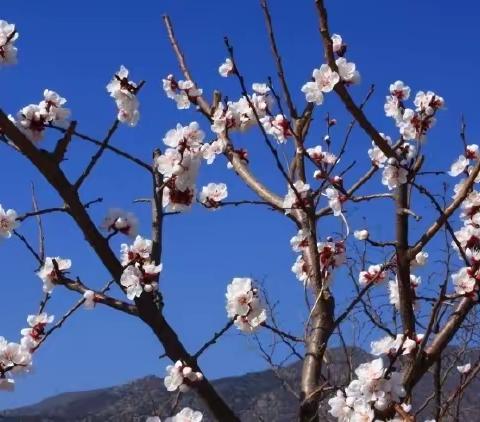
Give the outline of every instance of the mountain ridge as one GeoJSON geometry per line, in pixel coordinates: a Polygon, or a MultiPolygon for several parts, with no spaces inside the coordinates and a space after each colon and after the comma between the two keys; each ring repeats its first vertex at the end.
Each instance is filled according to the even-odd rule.
{"type": "MultiPolygon", "coordinates": [[[[162,379],[152,374],[121,385],[77,392],[65,392],[45,399],[31,405],[0,412],[0,421],[5,422],[134,422],[145,421],[147,416],[158,414],[163,418],[171,413],[171,405],[177,395],[166,392],[162,379]]],[[[298,391],[302,363],[298,361],[275,371],[271,369],[213,380],[212,383],[243,422],[292,422],[297,419],[298,399],[290,390],[298,391]]],[[[337,386],[345,381],[345,376],[349,373],[347,360],[343,349],[331,349],[330,360],[325,367],[326,374],[337,386]]],[[[460,420],[474,420],[480,410],[480,402],[476,397],[476,392],[480,387],[480,382],[476,379],[466,392],[462,405],[460,420]]],[[[432,377],[429,373],[417,386],[414,397],[414,409],[419,408],[432,391],[432,377]]],[[[203,403],[192,392],[181,396],[179,407],[188,406],[204,412],[204,422],[213,421],[203,403]]],[[[373,358],[370,354],[359,348],[349,348],[354,369],[359,364],[373,358]]],[[[446,382],[447,391],[454,389],[459,381],[459,375],[453,365],[446,382]]],[[[320,410],[321,421],[331,421],[326,400],[320,410]]],[[[433,403],[429,403],[422,412],[419,421],[430,418],[433,403]]],[[[452,361],[445,359],[445,369],[452,366],[452,361]]],[[[479,353],[475,352],[470,358],[478,358],[479,353]]]]}

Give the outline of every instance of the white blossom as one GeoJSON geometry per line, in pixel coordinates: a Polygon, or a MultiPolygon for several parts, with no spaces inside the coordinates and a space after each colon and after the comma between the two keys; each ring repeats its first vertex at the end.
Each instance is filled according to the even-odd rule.
{"type": "Polygon", "coordinates": [[[288,137],[292,135],[290,129],[290,125],[288,121],[285,116],[281,114],[278,114],[274,117],[266,116],[260,119],[260,121],[266,133],[272,136],[281,144],[286,143],[288,137]]]}
{"type": "Polygon", "coordinates": [[[163,154],[159,155],[156,159],[155,163],[157,171],[167,178],[171,178],[172,176],[181,174],[184,170],[181,164],[182,162],[182,155],[177,149],[171,148],[167,148],[163,154]]]}
{"type": "Polygon", "coordinates": [[[203,418],[203,414],[199,411],[195,411],[192,409],[188,407],[186,407],[174,416],[166,419],[165,422],[201,422],[203,418]]]}
{"type": "Polygon", "coordinates": [[[39,106],[46,122],[59,126],[64,127],[71,113],[69,109],[63,107],[67,101],[67,100],[54,91],[45,88],[44,93],[44,100],[40,102],[39,106]]]}
{"type": "Polygon", "coordinates": [[[205,133],[200,129],[199,125],[195,120],[186,126],[182,126],[181,124],[177,124],[176,128],[168,131],[163,139],[164,144],[172,148],[193,150],[198,151],[200,148],[205,137],[205,133]]]}
{"type": "Polygon", "coordinates": [[[369,235],[369,233],[367,230],[363,229],[364,230],[355,230],[354,233],[354,237],[358,240],[364,240],[368,239],[369,235]]]}
{"type": "Polygon", "coordinates": [[[288,192],[283,201],[283,207],[285,210],[285,214],[291,213],[294,209],[301,208],[302,204],[298,201],[304,199],[310,190],[310,185],[305,183],[299,180],[292,185],[296,188],[296,192],[288,185],[288,192]]]}
{"type": "Polygon", "coordinates": [[[177,81],[174,79],[173,75],[168,75],[163,81],[163,89],[167,96],[175,101],[178,109],[186,109],[190,108],[191,102],[196,100],[196,98],[202,95],[203,91],[204,90],[196,88],[193,82],[189,80],[185,81],[181,80],[177,81]]]}
{"type": "Polygon", "coordinates": [[[302,255],[298,255],[294,263],[291,268],[291,270],[295,275],[297,279],[306,285],[307,285],[311,282],[309,275],[308,267],[302,255]]]}
{"type": "Polygon", "coordinates": [[[219,138],[214,141],[210,143],[204,143],[201,148],[202,157],[209,165],[213,163],[216,157],[221,154],[225,151],[227,145],[227,141],[222,138],[219,138]]]}
{"type": "MultiPolygon", "coordinates": [[[[398,280],[397,278],[394,280],[389,280],[389,296],[390,304],[394,305],[397,310],[399,309],[400,305],[400,300],[399,291],[398,280]]],[[[417,288],[421,283],[421,277],[415,276],[414,274],[410,274],[410,285],[413,290],[417,288]]],[[[415,302],[413,306],[415,307],[415,302]]]]}
{"type": "MultiPolygon", "coordinates": [[[[387,158],[381,149],[377,146],[375,142],[372,141],[372,146],[373,147],[368,150],[368,154],[372,162],[372,164],[376,166],[376,167],[383,168],[387,160],[387,158]]],[[[383,133],[380,133],[380,135],[390,146],[391,144],[391,138],[383,133]]]]}
{"type": "Polygon", "coordinates": [[[411,353],[417,346],[417,342],[421,341],[424,335],[417,335],[417,340],[406,337],[402,334],[397,334],[396,337],[387,336],[377,341],[371,342],[371,354],[378,356],[386,354],[396,354],[399,349],[402,348],[402,355],[407,355],[411,353]]]}
{"type": "Polygon", "coordinates": [[[424,251],[419,251],[421,252],[417,253],[413,262],[415,265],[420,266],[425,266],[428,260],[429,255],[428,253],[424,251]]]}
{"type": "Polygon", "coordinates": [[[143,292],[143,287],[141,282],[143,275],[140,269],[136,266],[130,264],[123,272],[120,279],[120,284],[126,288],[126,292],[128,299],[132,300],[136,297],[140,297],[143,292]]]}
{"type": "Polygon", "coordinates": [[[202,154],[201,150],[204,133],[199,128],[197,122],[192,122],[190,125],[183,127],[179,124],[176,129],[169,131],[164,139],[164,142],[176,148],[168,148],[165,153],[156,158],[156,167],[159,172],[169,178],[165,182],[165,186],[163,190],[163,206],[167,212],[178,212],[188,210],[195,200],[196,180],[201,162],[202,154]]]}
{"type": "Polygon", "coordinates": [[[27,318],[27,322],[29,327],[21,330],[22,337],[21,344],[25,349],[30,350],[34,348],[38,345],[40,340],[44,337],[45,332],[44,331],[46,325],[52,323],[54,319],[54,315],[49,315],[44,312],[37,315],[29,315],[27,318]]]}
{"type": "Polygon", "coordinates": [[[0,65],[13,65],[17,63],[17,49],[14,44],[19,36],[14,24],[11,24],[4,20],[0,20],[0,65]]]}
{"type": "Polygon", "coordinates": [[[381,357],[370,362],[361,364],[355,370],[356,379],[352,380],[345,390],[345,393],[340,390],[337,391],[335,396],[328,401],[330,408],[329,413],[341,422],[362,421],[374,422],[374,408],[380,410],[385,410],[393,403],[399,403],[406,394],[406,392],[402,384],[402,376],[399,372],[393,371],[387,376],[387,370],[381,357]]]}
{"type": "Polygon", "coordinates": [[[397,81],[391,84],[389,88],[390,88],[390,94],[394,97],[401,101],[407,100],[409,98],[411,89],[401,81],[397,79],[397,81]]]}
{"type": "Polygon", "coordinates": [[[133,213],[129,212],[125,212],[123,209],[114,208],[109,210],[100,227],[107,231],[117,231],[131,237],[135,237],[138,232],[138,219],[133,213]]]}
{"type": "Polygon", "coordinates": [[[360,82],[360,75],[356,67],[355,63],[351,62],[347,62],[347,60],[343,57],[339,57],[336,61],[339,76],[342,81],[352,84],[356,84],[360,82]]]}
{"type": "Polygon", "coordinates": [[[227,291],[226,295],[227,303],[226,308],[228,317],[234,320],[235,325],[242,331],[247,332],[253,332],[267,319],[266,311],[262,305],[259,298],[257,289],[253,287],[252,279],[248,278],[234,278],[231,283],[227,286],[227,291]]]}
{"type": "Polygon", "coordinates": [[[459,373],[464,374],[468,373],[471,369],[471,363],[465,363],[467,364],[457,366],[457,369],[459,373]]]}
{"type": "Polygon", "coordinates": [[[128,79],[129,73],[125,66],[121,65],[120,69],[114,76],[110,82],[108,83],[106,88],[110,95],[115,100],[118,111],[117,118],[120,122],[125,123],[132,127],[137,125],[140,116],[139,109],[139,102],[136,94],[138,90],[138,85],[128,79]]]}
{"type": "Polygon", "coordinates": [[[400,102],[398,98],[393,96],[388,96],[387,95],[386,100],[384,107],[385,115],[394,119],[395,119],[396,122],[400,122],[402,117],[402,112],[400,108],[400,102]]]}
{"type": "Polygon", "coordinates": [[[270,88],[264,83],[253,83],[252,86],[252,90],[258,94],[263,95],[267,94],[270,90],[270,88]]]}
{"type": "Polygon", "coordinates": [[[478,160],[479,156],[479,147],[475,144],[471,144],[466,147],[465,155],[460,155],[456,161],[452,164],[449,172],[448,173],[450,176],[455,177],[465,172],[469,173],[470,167],[470,160],[478,160]]]}
{"type": "Polygon", "coordinates": [[[323,93],[327,93],[332,91],[340,79],[339,74],[331,69],[331,67],[323,63],[319,69],[314,69],[312,75],[314,80],[318,87],[323,93]]]}
{"type": "Polygon", "coordinates": [[[342,214],[342,196],[340,192],[336,189],[331,187],[326,189],[325,194],[327,196],[328,200],[329,207],[331,208],[334,216],[338,216],[342,214]]]}
{"type": "Polygon", "coordinates": [[[84,301],[84,308],[88,310],[94,309],[96,303],[95,296],[95,292],[91,290],[86,290],[83,295],[84,301]]]}
{"type": "Polygon", "coordinates": [[[45,128],[45,124],[44,117],[42,113],[42,110],[39,105],[33,104],[24,107],[17,113],[17,117],[15,123],[18,128],[25,134],[25,136],[33,142],[39,141],[43,139],[43,132],[45,128]]]}
{"type": "Polygon", "coordinates": [[[361,271],[359,275],[359,284],[364,286],[368,284],[373,282],[378,284],[384,280],[386,275],[383,269],[382,265],[370,265],[367,271],[361,271]]]}
{"type": "Polygon", "coordinates": [[[300,252],[304,249],[308,247],[308,234],[302,229],[300,229],[297,234],[293,237],[291,238],[290,242],[292,249],[296,252],[300,252]]]}
{"type": "Polygon", "coordinates": [[[429,116],[433,115],[435,111],[439,109],[444,107],[444,99],[431,91],[426,92],[420,91],[415,95],[414,103],[416,107],[416,111],[422,112],[429,116]]]}
{"type": "Polygon", "coordinates": [[[336,164],[337,158],[334,154],[327,151],[323,151],[322,146],[319,145],[312,148],[308,148],[306,151],[310,158],[314,161],[319,165],[331,165],[336,164]]]}
{"type": "Polygon", "coordinates": [[[199,197],[200,202],[208,208],[213,210],[218,208],[222,200],[226,199],[228,195],[227,185],[223,183],[215,184],[217,183],[210,183],[207,185],[202,187],[199,197]]]}
{"type": "Polygon", "coordinates": [[[342,49],[343,45],[343,41],[341,36],[338,34],[332,34],[331,38],[332,42],[332,48],[334,53],[338,53],[342,49]]]}
{"type": "Polygon", "coordinates": [[[18,215],[15,210],[11,209],[5,210],[0,203],[0,236],[4,238],[10,238],[14,230],[18,227],[19,223],[17,220],[18,215]]]}
{"type": "MultiPolygon", "coordinates": [[[[17,343],[9,342],[4,338],[0,336],[0,367],[8,374],[22,374],[30,371],[32,364],[32,355],[29,349],[17,343]]],[[[14,387],[14,380],[10,378],[2,378],[0,380],[0,390],[13,391],[14,387]]]]}
{"type": "Polygon", "coordinates": [[[195,187],[186,187],[182,189],[166,186],[163,190],[163,198],[162,202],[166,212],[183,212],[189,210],[191,207],[195,198],[195,187]]]}
{"type": "Polygon", "coordinates": [[[345,395],[341,390],[337,390],[336,395],[328,400],[328,404],[330,407],[329,413],[334,417],[338,419],[339,422],[347,422],[351,420],[352,415],[354,411],[352,407],[347,403],[345,395]]]}
{"type": "Polygon", "coordinates": [[[133,300],[137,297],[140,297],[143,292],[151,293],[158,288],[156,280],[163,267],[162,263],[158,265],[151,261],[142,259],[133,265],[130,265],[125,268],[120,279],[120,284],[125,287],[128,299],[133,300]]]}
{"type": "Polygon", "coordinates": [[[455,177],[459,175],[465,171],[469,164],[469,160],[463,155],[460,155],[456,161],[452,164],[449,172],[448,173],[450,176],[455,177]]]}
{"type": "Polygon", "coordinates": [[[192,384],[199,381],[203,380],[203,375],[199,372],[194,372],[191,367],[188,366],[179,360],[173,365],[168,365],[166,369],[167,373],[166,377],[164,379],[164,384],[168,392],[176,391],[178,389],[182,392],[187,392],[192,384]]]}
{"type": "Polygon", "coordinates": [[[392,190],[403,184],[407,182],[408,171],[404,168],[399,165],[396,160],[392,158],[388,160],[383,171],[382,176],[382,184],[388,187],[389,190],[392,190]]]}
{"type": "Polygon", "coordinates": [[[43,284],[43,291],[46,293],[51,293],[53,290],[55,284],[59,279],[63,273],[67,272],[71,267],[71,260],[67,259],[63,259],[59,257],[47,257],[44,264],[41,269],[37,273],[38,277],[42,280],[43,284]],[[54,261],[57,263],[58,274],[55,267],[54,261]]]}
{"type": "Polygon", "coordinates": [[[233,73],[234,71],[234,66],[232,61],[230,58],[226,58],[225,62],[220,65],[218,70],[220,75],[223,77],[227,77],[233,73]]]}
{"type": "Polygon", "coordinates": [[[456,293],[460,295],[464,295],[469,294],[476,290],[478,290],[477,281],[473,275],[471,267],[463,267],[456,273],[452,274],[452,279],[456,293]]]}
{"type": "Polygon", "coordinates": [[[144,261],[149,260],[152,252],[152,241],[141,236],[137,235],[132,245],[124,244],[121,245],[121,262],[123,266],[125,266],[135,261],[144,261]]]}
{"type": "Polygon", "coordinates": [[[320,105],[323,103],[323,93],[331,92],[340,79],[339,74],[331,69],[328,65],[322,64],[319,69],[314,69],[312,73],[313,81],[305,83],[301,90],[306,95],[306,101],[320,105]]]}

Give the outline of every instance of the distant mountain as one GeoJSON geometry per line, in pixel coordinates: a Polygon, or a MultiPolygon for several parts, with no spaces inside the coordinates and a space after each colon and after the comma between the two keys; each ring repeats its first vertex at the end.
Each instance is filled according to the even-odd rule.
{"type": "MultiPolygon", "coordinates": [[[[5,422],[130,422],[142,422],[157,410],[163,415],[168,414],[175,396],[165,390],[162,379],[154,376],[149,376],[124,385],[89,391],[65,393],[57,395],[30,406],[0,412],[0,421],[5,422]]],[[[301,363],[298,362],[276,371],[271,370],[215,380],[213,384],[238,415],[245,422],[292,422],[296,420],[298,402],[294,394],[300,378],[301,363]]],[[[480,403],[478,396],[480,382],[476,381],[469,388],[461,405],[460,421],[479,421],[480,403]]],[[[348,372],[348,362],[342,349],[333,349],[329,355],[331,360],[324,365],[334,383],[340,384],[348,372]]],[[[432,392],[432,378],[430,374],[415,388],[414,403],[417,409],[432,392]]],[[[205,422],[212,421],[202,404],[192,392],[181,397],[180,406],[188,406],[205,412],[205,422]]],[[[360,349],[350,349],[351,365],[354,369],[359,363],[372,359],[369,354],[360,349]]],[[[446,383],[446,392],[455,388],[460,378],[455,367],[445,361],[445,368],[451,367],[446,383]]],[[[420,415],[419,422],[430,417],[431,402],[420,415]]],[[[321,412],[322,420],[331,420],[327,414],[328,407],[325,402],[321,412]]]]}

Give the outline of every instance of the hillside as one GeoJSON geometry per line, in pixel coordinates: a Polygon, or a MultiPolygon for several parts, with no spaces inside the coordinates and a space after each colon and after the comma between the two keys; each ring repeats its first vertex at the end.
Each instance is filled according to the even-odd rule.
{"type": "MultiPolygon", "coordinates": [[[[88,422],[110,421],[123,422],[142,421],[158,409],[163,416],[169,411],[174,395],[166,392],[162,379],[154,376],[149,376],[124,385],[89,391],[64,393],[44,400],[31,406],[5,411],[0,414],[0,420],[7,422],[88,422]]],[[[234,409],[242,421],[291,422],[296,420],[297,401],[293,394],[286,389],[271,369],[256,373],[251,373],[238,377],[231,377],[219,379],[213,382],[220,393],[234,409]]],[[[480,386],[478,381],[469,388],[462,404],[461,420],[477,420],[480,404],[475,393],[480,386]]],[[[337,382],[341,381],[337,374],[346,374],[346,362],[342,353],[333,351],[331,361],[326,366],[332,378],[337,382]]],[[[279,370],[281,377],[296,388],[299,380],[301,367],[300,363],[295,363],[279,370]]],[[[415,401],[419,406],[432,391],[430,375],[420,383],[415,394],[415,401]]],[[[181,401],[182,406],[187,405],[200,410],[204,410],[202,403],[197,400],[194,394],[185,394],[181,401]]],[[[366,361],[371,356],[359,349],[353,349],[353,365],[366,361]]],[[[452,369],[447,381],[447,391],[455,387],[458,381],[458,373],[452,369]]],[[[423,420],[429,416],[429,406],[421,415],[423,420]]],[[[325,408],[322,420],[329,420],[325,408]]],[[[204,420],[208,422],[212,420],[206,413],[204,420]]]]}

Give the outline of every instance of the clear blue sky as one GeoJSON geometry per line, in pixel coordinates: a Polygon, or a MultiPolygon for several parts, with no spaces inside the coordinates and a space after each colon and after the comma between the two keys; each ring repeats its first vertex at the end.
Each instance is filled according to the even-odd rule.
{"type": "MultiPolygon", "coordinates": [[[[209,127],[193,111],[179,112],[163,93],[160,80],[169,73],[180,75],[162,24],[161,14],[170,13],[193,74],[206,93],[218,87],[234,99],[240,94],[235,80],[220,79],[216,69],[226,56],[222,37],[227,34],[235,46],[240,67],[249,82],[263,81],[274,72],[260,8],[256,1],[243,2],[178,0],[122,2],[85,0],[81,2],[46,0],[42,2],[3,2],[0,17],[18,25],[19,66],[0,71],[1,108],[11,113],[31,102],[38,102],[45,88],[53,89],[65,96],[81,131],[101,138],[114,118],[114,105],[104,87],[121,63],[130,69],[134,79],[148,81],[140,96],[142,116],[136,129],[120,128],[113,143],[149,161],[152,149],[160,145],[165,132],[176,124],[198,119],[207,132],[209,127]]],[[[466,114],[471,142],[478,140],[480,125],[477,118],[479,56],[476,41],[480,39],[479,6],[470,1],[445,2],[409,0],[399,3],[374,1],[356,2],[346,0],[331,2],[331,28],[349,42],[349,58],[357,63],[364,82],[352,90],[358,100],[364,96],[370,83],[376,83],[377,91],[367,109],[372,119],[385,133],[395,136],[395,127],[382,113],[388,83],[401,78],[415,90],[433,89],[446,99],[447,110],[442,112],[427,144],[430,169],[445,168],[460,152],[458,124],[461,113],[466,114]]],[[[225,322],[224,291],[232,276],[252,276],[264,280],[274,300],[280,300],[281,320],[288,328],[299,327],[304,312],[301,287],[290,270],[295,257],[287,243],[295,231],[291,223],[267,210],[240,208],[211,213],[201,209],[168,220],[165,232],[164,265],[161,286],[167,303],[166,314],[190,350],[194,350],[225,322]]],[[[166,362],[157,360],[162,350],[147,328],[134,319],[100,307],[93,312],[80,312],[35,355],[35,373],[17,380],[17,392],[0,395],[0,409],[27,404],[55,393],[113,385],[149,374],[163,375],[166,362]]],[[[323,59],[313,2],[275,1],[272,11],[289,82],[300,105],[304,103],[299,89],[323,59]]],[[[0,335],[17,342],[27,314],[37,311],[42,283],[32,273],[36,264],[16,240],[0,243],[1,286],[0,335]]],[[[132,204],[133,199],[150,195],[149,177],[115,156],[106,155],[81,193],[86,202],[101,195],[105,201],[91,210],[97,222],[111,205],[136,212],[142,221],[142,234],[149,236],[149,207],[132,204]]],[[[48,255],[70,257],[73,261],[72,273],[97,289],[109,278],[70,221],[66,216],[45,217],[48,255]]],[[[1,146],[0,204],[23,212],[30,208],[30,181],[35,183],[41,207],[59,206],[58,198],[23,158],[1,146]]],[[[253,342],[233,331],[203,356],[201,364],[210,378],[239,374],[265,368],[253,342]]],[[[252,134],[238,139],[238,144],[249,149],[254,170],[281,195],[285,191],[260,138],[252,134]]],[[[248,190],[235,183],[236,177],[220,161],[212,168],[203,167],[199,183],[224,181],[229,185],[232,199],[252,198],[248,190]]],[[[78,175],[93,149],[77,140],[69,154],[68,174],[78,175]]],[[[55,290],[50,311],[59,317],[78,297],[59,288],[55,290]]],[[[363,158],[363,168],[368,165],[366,149],[370,141],[358,129],[351,138],[352,157],[363,158]]],[[[330,96],[318,114],[317,125],[327,110],[339,118],[338,140],[349,120],[330,96]]],[[[369,216],[369,227],[378,234],[391,232],[379,209],[369,216]]],[[[25,224],[20,230],[34,240],[34,222],[25,224]]],[[[354,205],[350,210],[353,227],[362,215],[354,205]]],[[[337,288],[346,295],[351,289],[338,282],[337,288]]],[[[51,146],[57,135],[51,133],[44,146],[51,146]]],[[[378,177],[373,186],[382,191],[378,177]]],[[[323,129],[313,129],[321,137],[323,129]]],[[[426,222],[434,216],[426,213],[426,222]]]]}

